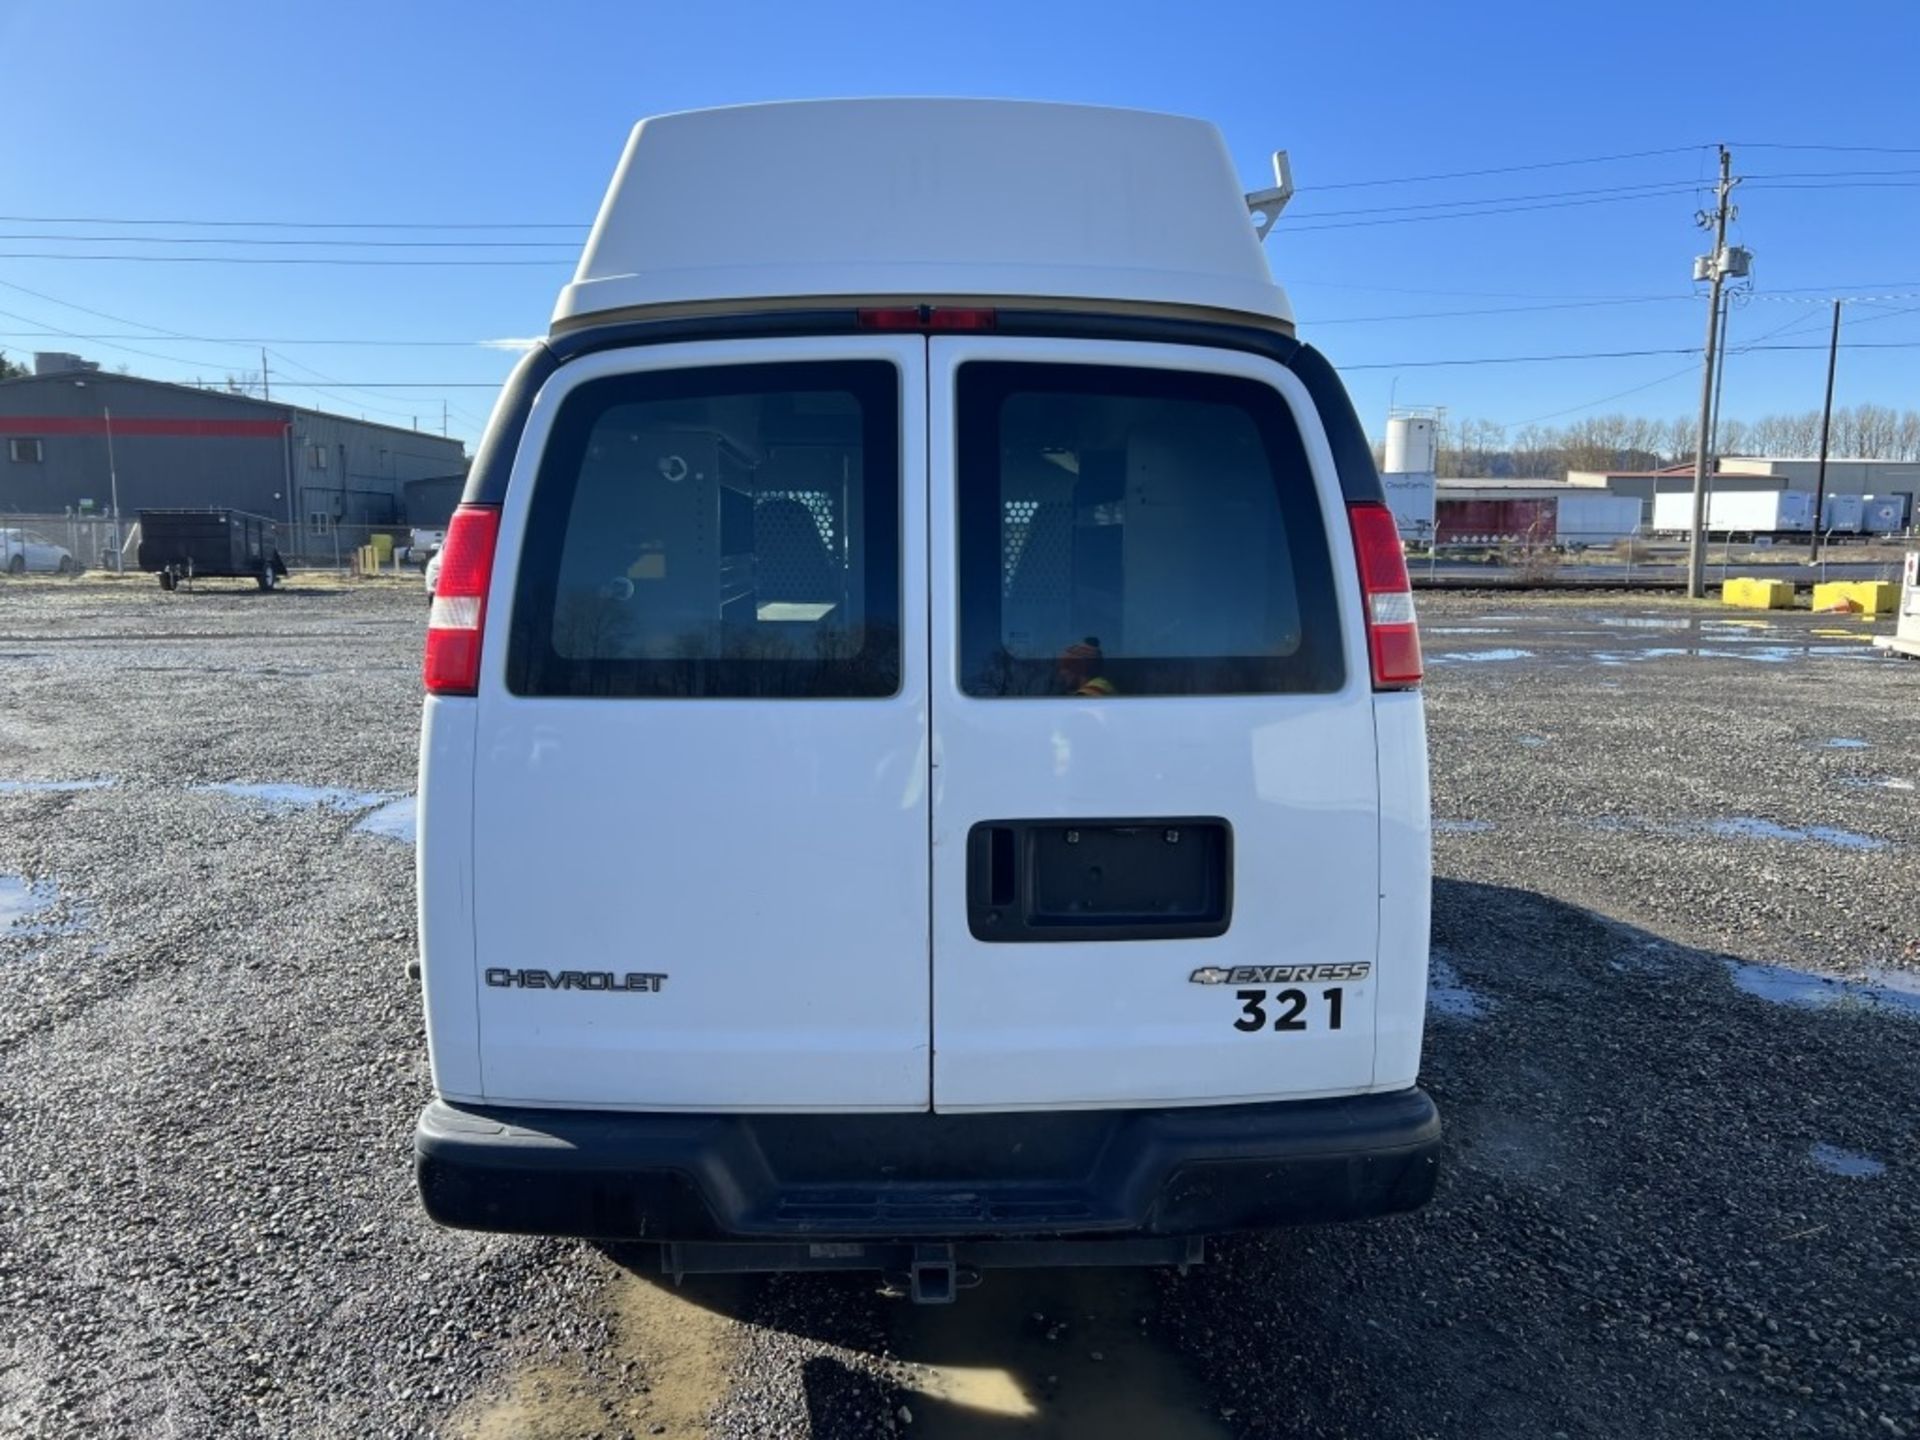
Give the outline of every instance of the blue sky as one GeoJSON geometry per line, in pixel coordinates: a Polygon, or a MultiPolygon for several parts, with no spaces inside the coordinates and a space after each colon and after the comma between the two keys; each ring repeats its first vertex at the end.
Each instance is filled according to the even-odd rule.
{"type": "Polygon", "coordinates": [[[1698,347],[1705,317],[1688,275],[1707,239],[1693,225],[1716,140],[1734,143],[1741,215],[1732,237],[1755,251],[1755,298],[1732,315],[1732,342],[1812,346],[1734,355],[1724,408],[1737,417],[1819,405],[1829,293],[1853,295],[1837,400],[1920,406],[1920,116],[1911,99],[1920,10],[1913,2],[1686,6],[1662,3],[1432,5],[1025,3],[914,4],[258,3],[0,0],[8,140],[1,155],[0,339],[8,353],[64,347],[162,379],[216,378],[260,364],[256,346],[181,337],[265,337],[279,384],[307,402],[437,429],[445,398],[452,431],[473,440],[512,355],[473,342],[540,333],[631,122],[649,113],[762,99],[860,94],[971,94],[1089,101],[1199,114],[1222,125],[1249,187],[1266,183],[1268,151],[1288,148],[1301,194],[1267,245],[1308,336],[1342,366],[1370,430],[1382,430],[1389,397],[1513,425],[1620,409],[1671,417],[1694,407],[1698,368],[1683,354],[1494,365],[1416,365],[1421,361],[1698,347]],[[72,223],[73,219],[579,225],[576,229],[281,230],[72,223]],[[545,242],[468,248],[255,245],[267,239],[545,242]],[[231,263],[241,255],[433,260],[403,267],[231,263]],[[222,256],[216,263],[21,258],[44,253],[222,256]],[[1406,208],[1463,201],[1497,213],[1414,221],[1406,208]],[[1540,168],[1422,183],[1354,183],[1519,166],[1540,168]],[[151,236],[220,237],[220,244],[151,244],[151,236]]]}

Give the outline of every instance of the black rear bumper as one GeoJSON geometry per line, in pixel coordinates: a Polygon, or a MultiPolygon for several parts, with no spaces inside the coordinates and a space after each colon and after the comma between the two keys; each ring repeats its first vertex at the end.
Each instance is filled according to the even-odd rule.
{"type": "Polygon", "coordinates": [[[968,1239],[1178,1237],[1365,1218],[1416,1209],[1433,1194],[1441,1132],[1437,1111],[1425,1092],[1413,1089],[1388,1094],[1270,1104],[1153,1110],[941,1115],[702,1115],[460,1107],[436,1100],[421,1115],[416,1135],[417,1173],[423,1204],[434,1221],[456,1228],[615,1240],[968,1239]]]}

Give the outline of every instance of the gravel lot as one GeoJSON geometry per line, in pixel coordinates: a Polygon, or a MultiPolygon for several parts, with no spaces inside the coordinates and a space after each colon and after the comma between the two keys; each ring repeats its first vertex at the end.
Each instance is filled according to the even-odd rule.
{"type": "Polygon", "coordinates": [[[14,997],[0,1012],[0,1436],[1150,1436],[1583,1437],[1920,1436],[1920,666],[1872,656],[1860,621],[1707,612],[1662,599],[1425,595],[1437,835],[1436,993],[1425,1074],[1450,1127],[1440,1195],[1427,1212],[1386,1223],[1233,1241],[1193,1274],[998,1274],[950,1310],[914,1310],[849,1277],[662,1287],[626,1252],[436,1232],[413,1203],[409,1134],[428,1087],[415,987],[405,797],[412,783],[422,605],[414,587],[165,596],[145,583],[0,583],[0,966],[14,997]],[[253,793],[199,787],[234,784],[324,788],[253,793]]]}

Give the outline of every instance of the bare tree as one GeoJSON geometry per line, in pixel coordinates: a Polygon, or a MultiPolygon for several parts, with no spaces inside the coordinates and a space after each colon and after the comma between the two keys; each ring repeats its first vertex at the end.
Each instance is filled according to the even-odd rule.
{"type": "MultiPolygon", "coordinates": [[[[1447,420],[1437,432],[1436,474],[1448,478],[1483,476],[1562,478],[1570,471],[1644,470],[1692,463],[1696,454],[1696,424],[1690,416],[1661,421],[1647,417],[1615,414],[1584,417],[1559,427],[1528,425],[1509,436],[1501,425],[1483,418],[1447,420]]],[[[1920,412],[1865,402],[1833,411],[1829,453],[1841,457],[1920,461],[1920,412]]],[[[1720,421],[1718,453],[1777,458],[1804,457],[1818,454],[1821,414],[1816,410],[1720,421]]]]}

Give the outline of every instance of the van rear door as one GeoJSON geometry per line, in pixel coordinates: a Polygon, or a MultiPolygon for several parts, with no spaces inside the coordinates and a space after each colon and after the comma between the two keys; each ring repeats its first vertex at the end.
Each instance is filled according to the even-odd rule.
{"type": "Polygon", "coordinates": [[[929,347],[933,779],[934,1107],[941,1110],[1171,1105],[1292,1098],[1365,1089],[1372,1080],[1379,881],[1378,799],[1372,686],[1351,532],[1326,437],[1307,392],[1291,372],[1261,357],[1194,347],[1010,337],[934,338],[929,347]]]}
{"type": "Polygon", "coordinates": [[[479,688],[473,813],[474,934],[483,1095],[490,1103],[707,1110],[924,1109],[929,1103],[924,340],[881,335],[643,347],[572,360],[545,385],[531,411],[503,508],[479,688]]]}

